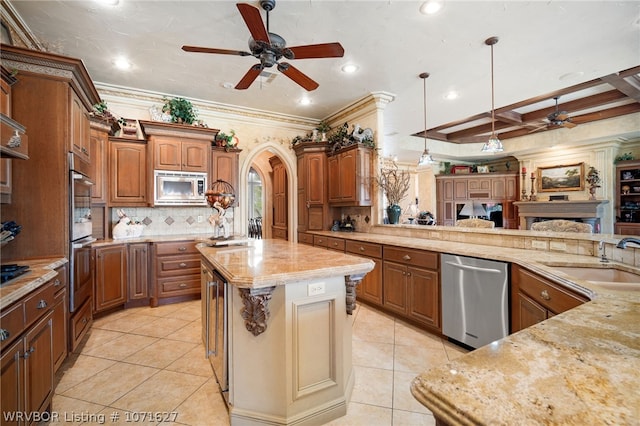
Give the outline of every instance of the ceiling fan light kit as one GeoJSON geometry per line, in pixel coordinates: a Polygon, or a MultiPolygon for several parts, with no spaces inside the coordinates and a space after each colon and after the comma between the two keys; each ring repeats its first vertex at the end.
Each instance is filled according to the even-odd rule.
{"type": "Polygon", "coordinates": [[[481,151],[487,153],[493,153],[502,152],[504,149],[502,143],[495,133],[495,113],[494,90],[494,71],[493,46],[498,43],[499,38],[494,36],[485,40],[485,44],[491,46],[491,101],[492,105],[491,110],[491,128],[492,126],[491,135],[488,141],[484,143],[481,151]]]}
{"type": "Polygon", "coordinates": [[[435,161],[430,154],[427,148],[427,135],[426,131],[427,127],[426,91],[426,80],[430,74],[426,72],[424,72],[418,75],[423,81],[423,93],[424,127],[424,150],[418,162],[418,166],[429,165],[435,163],[435,161]]]}
{"type": "Polygon", "coordinates": [[[275,0],[261,0],[260,5],[266,12],[266,27],[263,21],[259,9],[247,3],[237,3],[236,5],[251,34],[248,45],[251,52],[192,46],[182,46],[183,50],[189,52],[220,54],[242,56],[253,56],[261,62],[253,65],[237,84],[234,89],[243,90],[249,88],[262,71],[275,65],[280,72],[308,91],[316,90],[319,84],[289,63],[279,61],[283,58],[289,60],[343,57],[344,50],[340,43],[328,43],[290,47],[286,47],[286,40],[282,37],[269,31],[269,12],[275,8],[275,0]]]}

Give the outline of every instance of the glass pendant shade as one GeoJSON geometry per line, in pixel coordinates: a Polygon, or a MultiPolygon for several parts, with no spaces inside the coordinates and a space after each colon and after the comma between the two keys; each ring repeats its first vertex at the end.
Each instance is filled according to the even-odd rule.
{"type": "Polygon", "coordinates": [[[419,77],[423,80],[423,89],[424,123],[424,150],[418,162],[418,166],[429,165],[433,164],[436,162],[430,154],[427,148],[427,121],[426,98],[426,80],[429,76],[429,73],[420,73],[419,77]]]}
{"type": "Polygon", "coordinates": [[[435,163],[435,161],[430,154],[428,149],[425,149],[419,160],[418,165],[419,166],[427,165],[435,163]]]}
{"type": "Polygon", "coordinates": [[[500,141],[496,135],[492,135],[487,142],[485,142],[483,146],[481,151],[487,153],[492,153],[501,152],[504,150],[502,142],[500,141]]]}

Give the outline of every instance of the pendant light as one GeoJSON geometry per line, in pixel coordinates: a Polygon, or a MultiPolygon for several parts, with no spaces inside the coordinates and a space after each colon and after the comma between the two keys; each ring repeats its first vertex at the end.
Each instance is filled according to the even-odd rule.
{"type": "Polygon", "coordinates": [[[482,148],[482,152],[492,153],[501,152],[504,150],[503,146],[497,135],[495,133],[495,116],[494,93],[494,69],[493,50],[493,46],[498,42],[499,38],[494,36],[489,38],[485,40],[485,44],[491,46],[491,102],[492,100],[491,119],[492,131],[489,140],[485,142],[482,148]]]}
{"type": "Polygon", "coordinates": [[[427,148],[427,121],[426,98],[426,80],[430,74],[425,72],[418,75],[423,81],[423,95],[424,117],[424,150],[418,162],[418,166],[429,165],[435,163],[427,148]]]}

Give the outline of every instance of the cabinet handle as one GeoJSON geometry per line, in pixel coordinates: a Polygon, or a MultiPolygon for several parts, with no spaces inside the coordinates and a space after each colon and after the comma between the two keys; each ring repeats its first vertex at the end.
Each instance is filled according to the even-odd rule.
{"type": "Polygon", "coordinates": [[[183,262],[179,264],[179,267],[184,268],[188,265],[187,264],[183,262]]]}
{"type": "Polygon", "coordinates": [[[178,286],[181,288],[186,288],[187,286],[187,284],[186,283],[182,283],[178,286]]]}
{"type": "Polygon", "coordinates": [[[178,251],[186,251],[186,247],[180,247],[179,246],[178,251]]]}
{"type": "Polygon", "coordinates": [[[411,276],[411,272],[409,272],[408,271],[407,276],[411,276]]]}
{"type": "Polygon", "coordinates": [[[24,353],[23,358],[25,359],[29,358],[32,353],[35,352],[35,348],[32,346],[24,353]]]}
{"type": "Polygon", "coordinates": [[[540,295],[544,300],[550,300],[551,298],[547,290],[543,290],[540,295]]]}
{"type": "Polygon", "coordinates": [[[82,323],[85,324],[88,322],[88,319],[85,317],[82,318],[82,323]]]}
{"type": "Polygon", "coordinates": [[[407,261],[411,260],[411,257],[407,254],[406,253],[403,257],[403,260],[407,261]]]}
{"type": "Polygon", "coordinates": [[[406,276],[407,273],[404,271],[402,273],[403,276],[406,276]]]}
{"type": "Polygon", "coordinates": [[[0,341],[4,341],[6,340],[10,337],[10,333],[9,330],[4,329],[0,329],[0,341]]]}
{"type": "Polygon", "coordinates": [[[339,245],[337,244],[339,243],[335,242],[332,244],[337,247],[339,245]]]}
{"type": "Polygon", "coordinates": [[[42,299],[38,302],[37,307],[37,309],[43,309],[47,307],[48,306],[46,301],[42,299]]]}
{"type": "Polygon", "coordinates": [[[362,252],[366,251],[365,250],[365,248],[361,246],[360,245],[359,250],[362,252]]]}
{"type": "Polygon", "coordinates": [[[55,279],[53,284],[55,288],[56,287],[58,286],[62,283],[61,282],[59,279],[55,279]]]}

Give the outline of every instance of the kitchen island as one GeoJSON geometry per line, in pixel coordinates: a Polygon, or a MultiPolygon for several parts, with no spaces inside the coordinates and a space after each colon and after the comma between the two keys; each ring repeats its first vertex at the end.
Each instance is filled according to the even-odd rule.
{"type": "MultiPolygon", "coordinates": [[[[373,261],[363,258],[279,240],[254,240],[245,245],[218,247],[209,247],[204,242],[197,246],[202,255],[203,277],[218,276],[224,278],[226,290],[224,306],[227,311],[227,348],[228,378],[217,376],[222,389],[228,379],[228,405],[231,424],[322,424],[345,415],[354,381],[351,346],[352,311],[355,307],[355,287],[365,274],[374,268],[373,261]]],[[[215,314],[204,312],[203,321],[215,314]]],[[[203,307],[213,308],[204,298],[203,307]]],[[[210,278],[202,278],[205,287],[210,278]]]]}

